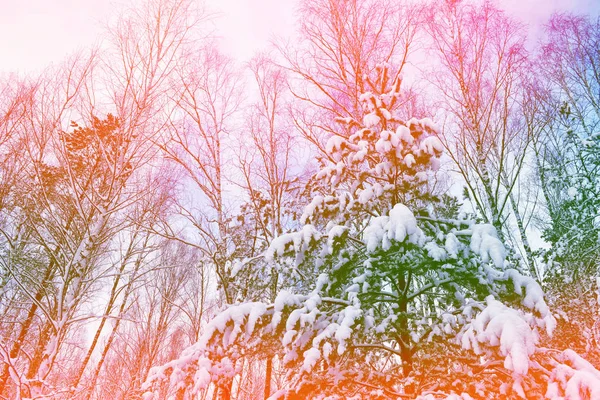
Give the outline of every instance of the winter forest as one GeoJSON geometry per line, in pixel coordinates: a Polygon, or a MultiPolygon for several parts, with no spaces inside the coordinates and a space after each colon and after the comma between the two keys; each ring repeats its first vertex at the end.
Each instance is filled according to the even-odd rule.
{"type": "Polygon", "coordinates": [[[535,36],[526,22],[492,1],[297,0],[292,37],[276,37],[248,62],[240,62],[223,51],[213,23],[220,13],[194,0],[143,0],[117,10],[106,22],[102,40],[34,73],[3,72],[0,76],[0,399],[154,400],[349,399],[600,399],[600,18],[589,13],[555,12],[535,36]]]}

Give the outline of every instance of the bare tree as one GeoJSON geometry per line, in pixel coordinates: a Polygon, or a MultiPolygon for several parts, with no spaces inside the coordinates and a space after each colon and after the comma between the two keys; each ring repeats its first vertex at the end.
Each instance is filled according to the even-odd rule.
{"type": "Polygon", "coordinates": [[[501,235],[509,232],[507,219],[510,212],[515,219],[519,235],[518,239],[523,247],[526,263],[532,275],[541,280],[533,258],[521,210],[518,187],[526,161],[532,136],[522,112],[527,88],[528,55],[524,46],[526,38],[524,28],[490,3],[475,5],[457,2],[446,2],[443,7],[431,6],[428,17],[428,25],[434,49],[443,68],[427,72],[432,82],[444,96],[440,104],[448,119],[441,138],[457,170],[464,177],[469,197],[478,213],[494,226],[501,235]]]}
{"type": "MultiPolygon", "coordinates": [[[[47,291],[59,269],[60,263],[56,255],[71,243],[59,240],[58,236],[72,228],[73,210],[67,212],[65,221],[61,221],[60,212],[65,210],[68,206],[59,211],[54,204],[62,196],[60,186],[55,178],[60,150],[57,146],[57,137],[69,109],[77,100],[81,92],[83,82],[88,79],[95,60],[95,53],[88,57],[81,55],[76,56],[54,71],[48,71],[34,86],[30,101],[18,121],[18,128],[23,136],[20,142],[24,147],[25,163],[21,164],[27,175],[20,185],[21,197],[24,201],[17,216],[17,226],[22,229],[18,237],[20,244],[11,243],[5,256],[9,264],[8,273],[19,290],[27,299],[28,307],[18,332],[13,340],[9,356],[16,359],[21,355],[23,346],[30,332],[39,311],[46,321],[28,367],[27,379],[31,381],[42,364],[42,349],[47,345],[46,337],[48,332],[57,326],[48,325],[49,319],[55,317],[50,311],[51,303],[43,303],[43,299],[50,300],[51,292],[47,291]],[[27,271],[29,267],[28,262],[23,264],[14,258],[23,248],[26,243],[31,251],[39,253],[39,259],[47,265],[38,267],[41,274],[32,277],[27,271]]],[[[0,393],[4,393],[8,376],[7,363],[0,374],[0,393]]]]}
{"type": "Polygon", "coordinates": [[[139,398],[141,387],[151,366],[175,356],[185,346],[194,343],[197,332],[191,338],[186,333],[188,326],[205,323],[201,314],[209,311],[210,300],[198,298],[199,287],[207,287],[209,281],[199,262],[200,258],[197,250],[180,242],[162,240],[154,249],[140,270],[136,284],[127,288],[130,298],[125,307],[123,302],[102,356],[105,364],[104,372],[100,374],[94,373],[94,381],[89,385],[96,398],[104,398],[109,395],[125,399],[139,398]],[[110,344],[111,353],[105,353],[110,344]],[[201,311],[194,314],[194,309],[201,311]],[[193,306],[194,301],[200,302],[193,306]],[[120,322],[120,328],[116,325],[120,322]]]}
{"type": "MultiPolygon", "coordinates": [[[[60,69],[51,71],[36,84],[32,103],[19,123],[28,138],[24,141],[30,179],[22,187],[28,193],[22,215],[27,236],[21,239],[42,256],[37,258],[47,264],[33,279],[24,274],[30,267],[24,263],[18,274],[14,267],[16,248],[5,258],[11,261],[12,278],[29,304],[19,330],[11,334],[10,359],[19,359],[25,380],[22,395],[33,396],[47,394],[54,390],[46,385],[59,359],[68,353],[61,352],[75,325],[79,327],[95,315],[83,309],[92,292],[116,269],[108,257],[118,234],[133,223],[128,214],[156,183],[148,178],[161,165],[154,160],[158,150],[152,143],[165,124],[165,114],[156,112],[166,103],[167,77],[172,73],[188,42],[188,34],[198,21],[189,1],[152,1],[121,17],[112,29],[113,46],[104,54],[102,69],[105,78],[103,90],[114,107],[114,117],[110,113],[104,120],[95,116],[104,103],[94,103],[99,75],[91,75],[98,59],[94,51],[89,58],[77,57],[70,60],[60,69]],[[74,124],[70,129],[63,126],[71,119],[84,120],[87,126],[74,124]],[[24,344],[29,355],[25,357],[24,344]]],[[[75,383],[80,380],[94,350],[97,339],[73,374],[75,383]]],[[[10,364],[3,363],[0,379],[0,392],[4,393],[9,375],[10,364]]],[[[129,264],[126,258],[115,264],[123,266],[129,264]]]]}
{"type": "Polygon", "coordinates": [[[198,248],[213,265],[226,302],[230,304],[235,301],[235,294],[230,284],[230,263],[227,263],[228,245],[228,208],[224,196],[227,177],[223,167],[229,163],[230,156],[227,151],[228,136],[232,130],[235,115],[239,109],[241,98],[240,76],[232,61],[218,52],[215,46],[209,44],[188,57],[178,69],[172,83],[173,89],[170,94],[175,106],[169,128],[161,145],[164,155],[183,171],[184,181],[189,186],[186,191],[195,193],[194,199],[180,199],[180,214],[193,228],[192,237],[184,237],[166,225],[163,234],[171,238],[181,240],[198,248]]]}

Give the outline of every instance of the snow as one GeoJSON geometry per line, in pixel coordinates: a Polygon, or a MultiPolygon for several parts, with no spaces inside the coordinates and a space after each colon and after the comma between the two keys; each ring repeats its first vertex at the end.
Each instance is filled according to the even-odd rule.
{"type": "Polygon", "coordinates": [[[332,352],[333,348],[331,344],[327,342],[323,345],[322,349],[323,357],[325,358],[329,358],[329,357],[332,352]]]}
{"type": "Polygon", "coordinates": [[[363,102],[364,103],[368,103],[371,98],[373,97],[373,93],[368,91],[359,95],[359,101],[363,102]]]}
{"type": "Polygon", "coordinates": [[[212,379],[210,371],[211,369],[211,362],[207,359],[202,359],[198,361],[198,369],[194,375],[194,379],[195,383],[194,388],[195,391],[199,391],[209,385],[212,379]]]}
{"type": "MultiPolygon", "coordinates": [[[[441,133],[441,130],[438,125],[433,122],[434,121],[429,118],[424,118],[420,120],[419,119],[419,124],[426,130],[432,133],[441,133]]],[[[439,152],[443,151],[443,147],[441,147],[440,146],[439,152]]],[[[440,145],[441,146],[441,142],[440,145]]]]}
{"type": "Polygon", "coordinates": [[[458,239],[454,233],[451,232],[446,235],[445,241],[445,245],[444,247],[448,255],[452,258],[457,258],[459,253],[460,243],[458,239]]]}
{"type": "Polygon", "coordinates": [[[382,116],[387,120],[391,120],[392,118],[392,116],[390,112],[385,108],[379,108],[379,110],[382,116]]]}
{"type": "Polygon", "coordinates": [[[352,163],[358,163],[362,162],[368,153],[368,143],[365,141],[360,141],[357,145],[359,149],[357,152],[355,152],[349,156],[349,161],[352,163]]]}
{"type": "Polygon", "coordinates": [[[396,133],[392,131],[388,131],[389,137],[389,139],[388,139],[394,148],[398,148],[398,146],[401,146],[401,142],[400,139],[396,133]]]}
{"type": "Polygon", "coordinates": [[[407,126],[400,124],[397,128],[396,133],[399,138],[408,144],[412,144],[414,142],[414,138],[411,134],[410,130],[407,126]]]}
{"type": "Polygon", "coordinates": [[[380,248],[387,251],[391,246],[391,241],[402,242],[408,237],[411,242],[417,242],[420,238],[422,234],[417,225],[416,219],[410,210],[405,206],[401,204],[396,204],[387,216],[376,217],[371,220],[364,232],[364,238],[368,252],[373,252],[380,248]]]}
{"type": "MultiPolygon", "coordinates": [[[[255,326],[260,317],[261,317],[266,313],[267,309],[266,304],[258,302],[253,304],[249,314],[247,314],[246,330],[245,330],[247,337],[251,336],[254,331],[255,326]]],[[[242,321],[240,324],[244,322],[242,321]]]]}
{"type": "Polygon", "coordinates": [[[344,125],[349,125],[356,124],[356,122],[353,118],[349,117],[344,118],[342,117],[336,117],[335,120],[337,122],[344,125]]]}
{"type": "Polygon", "coordinates": [[[346,349],[346,342],[351,336],[353,331],[352,328],[357,320],[362,314],[362,309],[352,306],[347,306],[341,313],[338,322],[339,326],[334,335],[339,344],[337,350],[338,355],[342,355],[346,349]]]}
{"type": "Polygon", "coordinates": [[[380,122],[380,118],[376,113],[372,112],[373,113],[366,114],[363,118],[363,123],[365,127],[370,128],[377,126],[380,122]]]}
{"type": "Polygon", "coordinates": [[[358,198],[358,202],[363,205],[368,203],[371,201],[375,194],[372,187],[370,186],[362,190],[361,190],[358,198]]]}
{"type": "Polygon", "coordinates": [[[284,346],[288,346],[293,340],[297,333],[297,331],[292,329],[286,331],[282,339],[282,345],[284,346]]]}
{"type": "Polygon", "coordinates": [[[428,251],[427,252],[429,257],[436,261],[442,261],[446,260],[447,256],[445,249],[439,246],[434,242],[428,242],[424,247],[424,249],[428,251]]]}
{"type": "Polygon", "coordinates": [[[386,232],[385,228],[389,218],[385,216],[376,217],[371,220],[368,227],[365,230],[364,235],[364,239],[366,242],[367,252],[373,252],[377,250],[377,248],[381,246],[386,232]]]}
{"type": "Polygon", "coordinates": [[[389,140],[381,138],[376,143],[375,147],[377,151],[381,154],[385,154],[389,152],[392,148],[392,144],[389,140]]]}
{"type": "Polygon", "coordinates": [[[359,192],[358,201],[359,203],[364,205],[374,200],[374,198],[382,195],[385,189],[378,183],[371,185],[365,185],[365,188],[359,192]]]}
{"type": "Polygon", "coordinates": [[[327,245],[328,253],[331,254],[333,253],[333,246],[336,239],[340,237],[346,232],[348,228],[344,226],[338,225],[333,225],[329,230],[327,236],[328,234],[327,245]]]}
{"type": "Polygon", "coordinates": [[[553,364],[554,367],[550,376],[550,382],[545,396],[550,399],[570,399],[574,400],[595,399],[600,398],[600,372],[595,367],[572,350],[568,349],[559,354],[553,364]]]}
{"type": "Polygon", "coordinates": [[[296,306],[300,304],[302,300],[298,296],[291,293],[285,290],[281,290],[278,294],[275,300],[274,304],[274,308],[275,312],[281,311],[287,306],[296,306]]]}
{"type": "Polygon", "coordinates": [[[300,231],[281,235],[273,240],[265,253],[265,259],[271,263],[275,257],[285,254],[289,249],[291,247],[300,259],[302,257],[302,253],[307,250],[311,242],[320,238],[320,233],[312,225],[308,224],[303,226],[300,231]]]}
{"type": "Polygon", "coordinates": [[[486,298],[487,306],[475,319],[462,338],[462,345],[465,350],[472,350],[477,354],[483,354],[480,344],[500,347],[500,352],[505,358],[504,367],[521,375],[526,375],[529,369],[530,358],[534,353],[539,336],[531,329],[520,311],[510,308],[496,300],[491,295],[486,298]]]}
{"type": "Polygon", "coordinates": [[[246,264],[242,261],[240,260],[236,260],[232,263],[231,264],[230,277],[232,278],[236,276],[241,270],[245,265],[246,264]]]}
{"type": "Polygon", "coordinates": [[[314,347],[318,346],[325,340],[332,337],[335,333],[339,326],[337,323],[330,323],[313,339],[312,343],[314,347]]]}
{"type": "Polygon", "coordinates": [[[515,292],[520,295],[522,295],[522,289],[525,288],[525,296],[522,302],[524,306],[539,313],[542,318],[539,322],[539,327],[545,328],[549,336],[551,336],[556,326],[556,321],[550,312],[548,307],[544,299],[544,295],[543,291],[537,282],[533,278],[524,276],[514,269],[509,269],[504,272],[504,279],[510,279],[513,283],[515,292]]]}
{"type": "Polygon", "coordinates": [[[286,306],[299,306],[302,300],[299,296],[291,293],[285,290],[281,290],[278,294],[275,300],[274,305],[274,313],[271,321],[271,325],[274,329],[279,324],[283,315],[282,311],[283,311],[286,306]]]}
{"type": "Polygon", "coordinates": [[[302,314],[306,311],[305,308],[299,308],[294,310],[290,313],[290,314],[286,322],[286,330],[289,331],[293,330],[300,319],[302,314]]]}
{"type": "Polygon", "coordinates": [[[480,256],[483,262],[488,262],[491,260],[497,268],[502,269],[504,265],[505,257],[505,249],[503,244],[498,238],[496,230],[492,224],[477,224],[472,226],[472,233],[470,247],[472,251],[480,256]]]}
{"type": "Polygon", "coordinates": [[[306,372],[310,372],[316,364],[320,357],[321,357],[321,353],[318,348],[311,347],[311,348],[304,352],[303,355],[304,357],[303,368],[306,372]]]}
{"type": "Polygon", "coordinates": [[[321,273],[318,278],[315,287],[315,292],[318,292],[322,290],[324,286],[330,283],[330,281],[329,276],[325,273],[321,273]]]}
{"type": "Polygon", "coordinates": [[[420,145],[420,149],[433,156],[439,155],[443,152],[444,148],[441,142],[437,137],[433,136],[429,136],[422,140],[420,145]]]}
{"type": "Polygon", "coordinates": [[[314,215],[324,210],[335,211],[342,211],[353,208],[354,200],[348,192],[341,191],[335,196],[330,195],[326,196],[316,195],[309,204],[305,207],[304,212],[299,221],[304,224],[308,223],[314,215]]]}
{"type": "Polygon", "coordinates": [[[393,164],[387,161],[384,161],[377,164],[374,169],[376,174],[380,176],[390,174],[393,170],[393,164]]]}
{"type": "Polygon", "coordinates": [[[417,221],[413,214],[409,209],[409,208],[401,204],[396,204],[389,214],[390,218],[388,232],[393,232],[392,238],[397,241],[403,241],[407,235],[412,236],[421,232],[417,226],[417,221]]]}
{"type": "Polygon", "coordinates": [[[415,174],[415,179],[419,182],[427,182],[429,179],[429,175],[427,172],[423,171],[420,171],[415,174]]]}
{"type": "Polygon", "coordinates": [[[333,157],[336,162],[341,160],[341,156],[340,152],[345,147],[343,146],[348,144],[345,139],[339,136],[334,135],[327,141],[326,146],[326,152],[333,157]]]}

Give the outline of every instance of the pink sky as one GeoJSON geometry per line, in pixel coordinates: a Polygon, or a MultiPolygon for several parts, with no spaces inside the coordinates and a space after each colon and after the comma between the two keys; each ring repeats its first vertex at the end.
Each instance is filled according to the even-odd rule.
{"type": "MultiPolygon", "coordinates": [[[[77,49],[95,43],[103,31],[102,23],[122,4],[128,0],[0,0],[0,71],[29,71],[41,68],[51,62],[59,62],[64,56],[77,49]]],[[[207,0],[206,4],[212,9],[220,11],[221,15],[216,22],[220,34],[223,38],[224,49],[235,57],[245,60],[250,58],[255,50],[265,46],[272,34],[286,34],[293,24],[293,5],[295,0],[207,0]]]]}
{"type": "MultiPolygon", "coordinates": [[[[102,32],[102,23],[124,0],[0,0],[0,71],[29,71],[39,69],[51,62],[59,62],[64,56],[80,47],[84,47],[94,43],[102,32]]],[[[222,15],[216,23],[223,38],[224,49],[232,55],[242,60],[248,60],[255,51],[267,45],[269,38],[273,35],[286,35],[293,27],[293,8],[296,0],[208,0],[207,2],[212,8],[221,10],[222,15]]],[[[500,4],[538,28],[553,10],[560,9],[597,13],[600,9],[598,0],[500,0],[500,4]]]]}

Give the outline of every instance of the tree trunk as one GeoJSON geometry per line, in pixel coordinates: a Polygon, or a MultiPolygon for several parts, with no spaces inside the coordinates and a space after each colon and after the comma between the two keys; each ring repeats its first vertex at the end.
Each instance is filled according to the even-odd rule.
{"type": "Polygon", "coordinates": [[[530,274],[541,284],[541,278],[536,267],[532,252],[526,233],[522,219],[512,192],[510,193],[509,198],[511,205],[516,221],[520,237],[523,247],[530,274]]]}
{"type": "Polygon", "coordinates": [[[272,369],[272,359],[270,356],[266,361],[265,383],[264,386],[264,400],[268,399],[270,397],[271,393],[271,389],[272,369]]]}
{"type": "MultiPolygon", "coordinates": [[[[44,286],[52,277],[56,264],[55,260],[53,258],[48,265],[44,274],[44,277],[34,297],[34,300],[31,305],[27,316],[21,327],[18,338],[14,343],[10,351],[9,355],[11,359],[17,358],[21,350],[23,343],[35,316],[37,311],[39,302],[42,300],[45,291],[44,286]]],[[[6,384],[9,374],[9,365],[7,362],[4,366],[0,375],[0,395],[4,394],[6,388],[6,384]]]]}
{"type": "MultiPolygon", "coordinates": [[[[124,271],[126,263],[128,257],[126,257],[120,268],[112,286],[109,300],[99,326],[95,334],[89,349],[78,371],[73,384],[73,389],[77,388],[99,340],[102,331],[107,321],[107,317],[112,310],[117,297],[117,291],[121,276],[124,271]]],[[[132,250],[130,245],[128,252],[132,250]]]]}
{"type": "Polygon", "coordinates": [[[503,225],[502,225],[500,209],[499,211],[498,206],[498,202],[496,197],[493,191],[492,184],[487,166],[485,164],[485,158],[480,156],[479,160],[481,169],[481,178],[482,184],[484,188],[490,208],[491,214],[491,223],[497,231],[498,237],[504,243],[503,225]]]}
{"type": "Polygon", "coordinates": [[[404,377],[408,376],[412,370],[412,350],[409,345],[411,339],[408,329],[408,320],[407,316],[408,304],[405,295],[407,291],[409,283],[404,274],[401,274],[398,283],[398,288],[401,293],[403,293],[402,297],[398,304],[400,313],[398,321],[398,329],[400,350],[400,354],[402,362],[403,373],[404,377]]]}
{"type": "MultiPolygon", "coordinates": [[[[123,300],[119,308],[118,318],[117,318],[114,326],[104,348],[99,361],[98,362],[95,369],[90,382],[89,387],[87,399],[89,400],[91,398],[92,390],[95,386],[97,381],[104,362],[109,351],[115,338],[121,321],[121,317],[124,315],[125,309],[127,305],[128,298],[131,292],[131,286],[128,286],[127,290],[126,290],[124,295],[123,300]]],[[[135,279],[138,269],[141,264],[141,255],[136,262],[135,268],[129,285],[131,285],[135,279]]]]}
{"type": "Polygon", "coordinates": [[[40,366],[43,358],[46,347],[50,338],[50,333],[52,329],[52,324],[46,323],[43,328],[41,333],[34,353],[29,366],[28,371],[26,375],[27,379],[31,379],[34,377],[40,366]]]}

